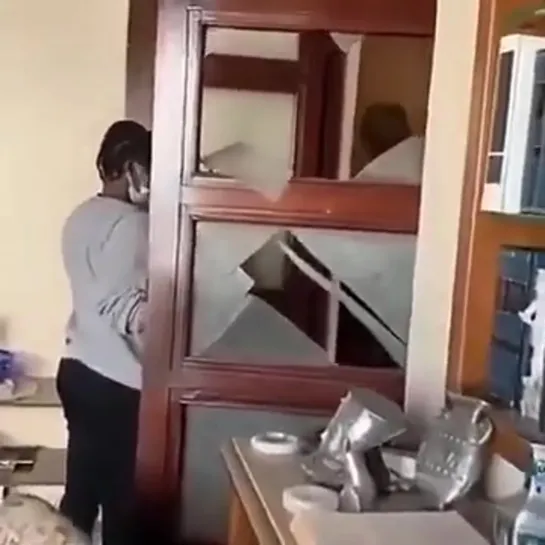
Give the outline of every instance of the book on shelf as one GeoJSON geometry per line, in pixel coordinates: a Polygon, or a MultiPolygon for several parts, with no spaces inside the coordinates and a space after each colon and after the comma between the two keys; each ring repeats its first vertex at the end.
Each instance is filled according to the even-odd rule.
{"type": "Polygon", "coordinates": [[[537,251],[513,248],[505,248],[501,254],[493,333],[490,344],[489,357],[489,389],[493,397],[501,401],[505,405],[520,411],[522,415],[537,420],[541,429],[545,431],[545,405],[543,391],[543,348],[539,347],[541,331],[545,336],[545,300],[540,294],[540,284],[545,285],[545,251],[537,251]]]}

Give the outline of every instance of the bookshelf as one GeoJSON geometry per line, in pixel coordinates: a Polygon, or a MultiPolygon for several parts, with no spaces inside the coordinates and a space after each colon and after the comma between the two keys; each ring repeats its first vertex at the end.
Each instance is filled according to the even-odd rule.
{"type": "MultiPolygon", "coordinates": [[[[545,36],[545,22],[540,10],[534,15],[539,2],[528,2],[532,9],[519,10],[520,3],[512,0],[496,0],[481,6],[474,74],[473,95],[458,247],[457,271],[454,290],[448,376],[448,389],[493,400],[493,409],[496,426],[494,450],[519,467],[525,466],[529,452],[523,437],[540,434],[527,426],[521,434],[522,422],[518,415],[517,406],[520,399],[520,379],[527,371],[529,360],[528,328],[522,324],[518,314],[532,298],[536,269],[545,267],[545,215],[515,214],[517,203],[506,206],[505,186],[502,199],[498,197],[500,185],[492,185],[501,177],[494,163],[499,153],[505,161],[509,144],[506,135],[511,129],[511,141],[528,140],[523,150],[528,150],[536,135],[536,89],[539,83],[538,58],[545,46],[535,47],[531,54],[533,82],[526,91],[531,93],[526,105],[530,121],[522,124],[526,133],[521,135],[521,112],[512,115],[514,99],[505,98],[505,78],[502,72],[506,43],[502,38],[507,34],[521,33],[539,38],[545,36]],[[498,130],[506,133],[498,138],[498,130]]],[[[520,207],[524,210],[521,185],[526,183],[529,169],[524,164],[515,175],[520,207]]],[[[543,184],[539,171],[533,171],[534,183],[543,184]]],[[[539,110],[539,130],[543,127],[543,111],[539,110]]],[[[508,175],[502,172],[502,184],[508,175]]]]}

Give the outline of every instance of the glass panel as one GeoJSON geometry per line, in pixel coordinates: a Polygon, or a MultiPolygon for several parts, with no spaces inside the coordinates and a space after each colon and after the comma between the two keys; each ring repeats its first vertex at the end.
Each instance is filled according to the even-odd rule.
{"type": "Polygon", "coordinates": [[[196,228],[196,240],[194,266],[191,354],[220,361],[266,364],[386,366],[404,365],[411,307],[415,244],[415,236],[378,233],[358,233],[336,230],[279,227],[217,222],[198,222],[196,228]]]}
{"type": "Polygon", "coordinates": [[[497,95],[496,100],[491,147],[491,152],[503,152],[505,143],[505,137],[510,97],[510,91],[514,53],[511,51],[500,53],[497,95]]]}
{"type": "Polygon", "coordinates": [[[424,38],[385,36],[366,36],[362,41],[354,113],[353,131],[354,137],[351,160],[351,174],[356,178],[373,176],[382,179],[398,179],[407,183],[419,184],[421,180],[424,150],[424,137],[427,118],[427,109],[433,50],[433,39],[424,38]]]}
{"type": "Polygon", "coordinates": [[[489,153],[489,159],[487,177],[487,183],[492,183],[499,184],[501,181],[501,173],[503,161],[503,154],[494,155],[489,153]]]}
{"type": "Polygon", "coordinates": [[[219,28],[206,28],[201,97],[201,117],[198,172],[209,175],[240,178],[272,198],[276,198],[291,175],[294,155],[296,102],[297,68],[299,37],[296,33],[219,28]],[[271,81],[267,80],[269,68],[272,74],[271,81]]]}
{"type": "Polygon", "coordinates": [[[251,30],[232,28],[221,28],[207,27],[205,36],[206,44],[205,54],[222,54],[234,56],[247,55],[254,57],[269,59],[278,59],[294,61],[298,59],[298,37],[297,33],[290,32],[251,30]]]}
{"type": "Polygon", "coordinates": [[[492,129],[491,146],[488,158],[487,184],[500,184],[501,180],[504,155],[507,121],[509,106],[514,53],[511,51],[500,54],[496,102],[492,129]]]}
{"type": "Polygon", "coordinates": [[[200,97],[200,130],[195,168],[197,173],[208,178],[233,178],[260,192],[273,201],[280,197],[297,164],[307,164],[301,157],[312,159],[306,175],[358,180],[370,178],[418,185],[421,179],[433,40],[425,38],[378,36],[317,32],[300,35],[296,33],[205,27],[200,97]],[[304,48],[301,39],[316,38],[313,47],[304,48]],[[314,71],[304,70],[309,57],[314,71]],[[305,55],[305,62],[300,62],[299,54],[305,55]]]}
{"type": "Polygon", "coordinates": [[[229,492],[229,479],[219,449],[233,437],[248,438],[257,433],[268,431],[282,431],[300,435],[310,435],[326,426],[328,418],[273,412],[201,407],[189,407],[188,415],[183,481],[183,496],[184,500],[182,518],[183,537],[187,542],[214,543],[227,543],[229,492]]]}
{"type": "Polygon", "coordinates": [[[545,51],[539,51],[536,55],[535,61],[532,109],[529,131],[528,147],[524,177],[522,204],[523,212],[530,213],[545,213],[545,132],[543,128],[545,121],[545,51]]]}
{"type": "Polygon", "coordinates": [[[296,100],[294,96],[275,93],[265,93],[219,89],[206,89],[203,93],[203,106],[201,136],[201,171],[218,176],[238,178],[242,181],[248,181],[250,185],[274,199],[278,197],[287,181],[292,177],[293,163],[296,100]]]}

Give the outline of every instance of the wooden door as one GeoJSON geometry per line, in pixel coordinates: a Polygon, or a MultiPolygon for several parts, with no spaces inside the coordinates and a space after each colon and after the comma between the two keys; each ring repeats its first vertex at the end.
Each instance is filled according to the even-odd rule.
{"type": "MultiPolygon", "coordinates": [[[[419,187],[394,180],[337,180],[333,175],[338,152],[334,150],[340,106],[333,78],[343,76],[334,32],[404,35],[432,38],[436,4],[430,0],[420,0],[409,7],[401,0],[376,1],[262,2],[258,7],[240,0],[228,0],[193,5],[180,0],[160,0],[159,5],[155,75],[150,250],[150,307],[149,336],[146,348],[137,477],[144,521],[163,525],[174,520],[172,506],[178,504],[182,485],[188,406],[328,414],[351,385],[367,386],[401,403],[405,379],[398,352],[404,350],[395,325],[389,324],[354,284],[358,265],[370,273],[383,256],[381,245],[394,248],[401,267],[407,266],[418,223],[419,187]],[[207,77],[207,33],[211,29],[228,29],[290,33],[297,38],[298,87],[294,117],[292,176],[268,156],[261,161],[267,176],[254,167],[232,171],[232,155],[201,170],[203,84],[207,77]],[[285,276],[276,296],[260,291],[260,281],[247,263],[253,252],[273,241],[294,274],[285,276]],[[342,248],[370,250],[369,259],[352,267],[339,268],[342,248]],[[349,349],[343,339],[343,328],[370,340],[349,349]],[[315,70],[308,58],[312,39],[324,60],[315,70]],[[231,326],[244,322],[255,329],[243,338],[231,326]],[[376,337],[384,338],[383,351],[369,348],[376,337]],[[275,342],[270,342],[272,330],[280,332],[275,342]],[[339,365],[341,351],[349,365],[339,365]]],[[[271,128],[252,115],[259,138],[271,128]]]]}

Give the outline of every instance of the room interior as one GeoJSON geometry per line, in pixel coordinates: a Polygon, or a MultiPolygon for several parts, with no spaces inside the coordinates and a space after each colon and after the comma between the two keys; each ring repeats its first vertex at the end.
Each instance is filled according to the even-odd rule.
{"type": "MultiPolygon", "coordinates": [[[[348,385],[367,386],[404,405],[415,418],[429,418],[442,404],[445,377],[449,389],[481,396],[488,395],[488,353],[492,336],[500,246],[540,247],[541,224],[481,211],[482,183],[495,87],[495,58],[502,14],[512,9],[508,0],[496,2],[499,11],[468,1],[458,10],[423,0],[409,10],[390,0],[393,9],[364,10],[347,1],[333,9],[328,1],[308,9],[309,16],[297,20],[295,5],[255,8],[233,0],[190,9],[178,1],[146,2],[134,0],[129,5],[125,97],[126,115],[154,128],[150,284],[153,311],[146,360],[156,364],[146,368],[139,452],[138,482],[144,509],[162,513],[166,520],[150,519],[149,524],[174,525],[184,538],[195,543],[222,543],[227,523],[229,484],[218,448],[231,437],[279,427],[302,433],[322,427],[348,385]],[[413,134],[427,136],[421,186],[397,179],[353,181],[353,177],[368,161],[359,139],[359,121],[366,107],[377,102],[399,102],[406,109],[413,134]],[[388,279],[401,290],[389,308],[388,290],[377,293],[360,279],[391,269],[400,275],[388,279]],[[459,66],[444,68],[452,53],[446,43],[460,37],[459,66]],[[356,253],[373,252],[374,271],[366,261],[346,263],[341,257],[356,253]],[[187,501],[213,488],[218,496],[208,503],[187,501]],[[445,111],[454,98],[461,103],[456,115],[445,111]],[[428,272],[443,258],[445,274],[428,272]],[[459,72],[458,87],[452,85],[449,70],[459,72]],[[259,331],[274,331],[276,337],[259,339],[259,331]],[[445,175],[445,157],[454,165],[445,175]],[[378,70],[397,63],[401,70],[378,70]],[[252,353],[247,338],[257,339],[252,353]]],[[[507,412],[497,411],[494,451],[516,467],[525,467],[527,451],[507,412]]],[[[62,451],[50,449],[41,463],[48,478],[30,474],[19,484],[50,486],[63,480],[58,467],[62,451]]],[[[20,403],[36,407],[56,406],[51,381],[44,380],[40,395],[20,403]]],[[[513,467],[498,459],[496,465],[506,472],[513,467]]]]}

